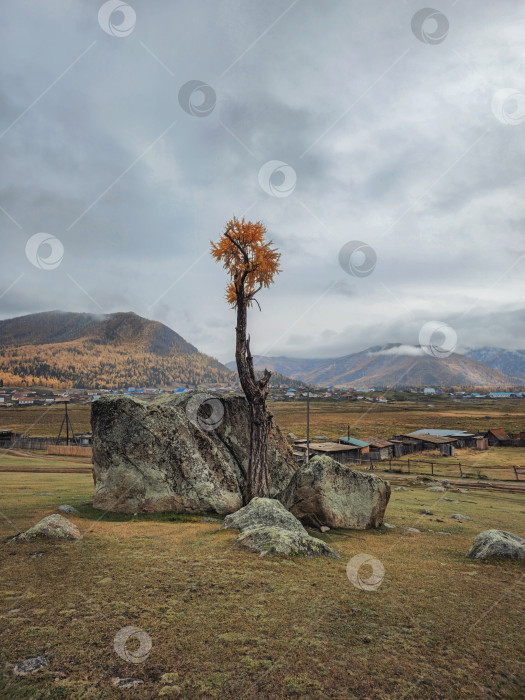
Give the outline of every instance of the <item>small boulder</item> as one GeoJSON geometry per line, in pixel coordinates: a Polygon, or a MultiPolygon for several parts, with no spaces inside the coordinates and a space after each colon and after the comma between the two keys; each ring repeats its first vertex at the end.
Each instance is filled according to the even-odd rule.
{"type": "Polygon", "coordinates": [[[74,514],[78,513],[78,510],[72,506],[67,504],[63,504],[59,506],[58,505],[58,510],[63,513],[70,514],[74,514]]]}
{"type": "Polygon", "coordinates": [[[17,676],[25,676],[33,674],[46,667],[49,665],[49,661],[43,656],[36,657],[32,657],[19,662],[13,667],[13,674],[17,676]]]}
{"type": "Polygon", "coordinates": [[[375,528],[381,525],[390,496],[390,487],[389,483],[372,474],[360,472],[337,462],[327,456],[316,456],[297,470],[284,490],[279,497],[285,507],[305,525],[319,528],[323,525],[333,528],[347,528],[362,529],[375,528]]]}
{"type": "Polygon", "coordinates": [[[235,546],[242,549],[263,555],[270,554],[276,554],[296,556],[337,556],[335,550],[322,541],[310,536],[302,525],[278,500],[254,497],[249,504],[224,519],[221,529],[236,529],[241,530],[241,534],[236,537],[235,546]]]}
{"type": "Polygon", "coordinates": [[[431,492],[442,493],[446,491],[446,490],[444,487],[440,486],[429,486],[431,487],[427,487],[426,490],[431,492]]]}
{"type": "Polygon", "coordinates": [[[385,522],[383,522],[383,526],[387,528],[388,529],[395,529],[397,526],[393,524],[385,522]]]}
{"type": "Polygon", "coordinates": [[[408,491],[409,489],[403,486],[399,486],[394,488],[394,491],[408,491]]]}
{"type": "Polygon", "coordinates": [[[114,678],[112,681],[114,686],[123,689],[133,689],[137,688],[143,684],[143,680],[134,678],[114,678]]]}
{"type": "Polygon", "coordinates": [[[472,517],[471,519],[470,517],[457,513],[450,516],[451,518],[460,521],[464,521],[462,520],[468,521],[472,521],[472,517]]]}
{"type": "Polygon", "coordinates": [[[421,513],[428,516],[433,515],[433,512],[429,510],[422,510],[421,513]]]}
{"type": "Polygon", "coordinates": [[[249,504],[234,513],[227,515],[224,519],[220,529],[237,529],[242,531],[251,530],[262,527],[268,528],[269,527],[292,531],[304,536],[308,534],[297,518],[284,507],[281,502],[275,499],[254,497],[249,504]]]}
{"type": "Polygon", "coordinates": [[[287,437],[288,439],[293,441],[297,439],[295,434],[293,432],[289,432],[287,435],[287,437]]]}
{"type": "Polygon", "coordinates": [[[28,541],[41,538],[64,540],[78,540],[82,539],[82,535],[77,527],[66,518],[58,514],[54,514],[44,518],[24,533],[22,533],[11,539],[12,542],[17,541],[28,541]]]}
{"type": "Polygon", "coordinates": [[[505,558],[525,560],[525,539],[506,531],[491,529],[479,533],[475,538],[472,546],[467,553],[466,557],[477,559],[500,558],[505,558]]]}
{"type": "Polygon", "coordinates": [[[296,531],[287,530],[276,527],[261,527],[244,531],[236,538],[235,546],[262,555],[272,554],[309,557],[316,556],[338,557],[336,551],[324,542],[307,534],[303,535],[296,531]]]}
{"type": "Polygon", "coordinates": [[[419,534],[422,532],[418,529],[413,527],[404,527],[405,531],[409,533],[419,534]]]}

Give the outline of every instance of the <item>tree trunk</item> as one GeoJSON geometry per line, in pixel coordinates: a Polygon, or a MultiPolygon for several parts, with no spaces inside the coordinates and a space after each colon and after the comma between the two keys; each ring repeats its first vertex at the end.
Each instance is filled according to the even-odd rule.
{"type": "Polygon", "coordinates": [[[251,421],[251,443],[249,471],[246,492],[246,502],[249,502],[254,496],[265,497],[269,497],[270,489],[268,466],[268,440],[270,431],[271,417],[267,412],[264,400],[260,401],[250,407],[251,421]]]}
{"type": "Polygon", "coordinates": [[[244,500],[246,504],[254,497],[269,497],[270,489],[268,466],[268,441],[271,423],[271,417],[266,408],[266,398],[268,394],[268,386],[271,375],[267,370],[261,380],[256,380],[247,335],[247,305],[244,296],[244,290],[240,288],[237,295],[236,359],[237,367],[240,381],[250,408],[250,456],[244,500]]]}

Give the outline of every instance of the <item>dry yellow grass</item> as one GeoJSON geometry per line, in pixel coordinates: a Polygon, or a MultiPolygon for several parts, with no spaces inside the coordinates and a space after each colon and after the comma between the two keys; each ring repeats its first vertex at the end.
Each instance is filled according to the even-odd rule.
{"type": "MultiPolygon", "coordinates": [[[[86,534],[80,543],[46,543],[2,544],[0,582],[3,679],[0,683],[1,697],[45,698],[172,697],[197,698],[353,698],[520,697],[525,693],[523,619],[523,568],[516,562],[473,562],[464,556],[476,533],[491,526],[525,534],[524,501],[521,495],[485,493],[447,494],[459,503],[439,500],[440,495],[413,487],[408,492],[393,492],[386,519],[397,526],[395,530],[328,532],[324,537],[340,552],[340,559],[261,558],[232,549],[235,532],[218,530],[214,523],[166,521],[160,517],[112,516],[114,520],[69,516],[86,534]],[[382,585],[372,593],[352,587],[344,570],[349,559],[363,551],[381,560],[386,572],[382,585]],[[137,665],[121,660],[112,647],[116,631],[131,624],[148,632],[153,647],[147,660],[137,665]],[[11,663],[43,653],[51,660],[46,672],[30,679],[14,679],[10,674],[11,663]],[[144,679],[140,691],[115,691],[110,682],[114,676],[144,679]],[[449,517],[458,511],[474,520],[460,524],[449,517]],[[418,527],[422,534],[408,535],[402,526],[418,527]],[[435,515],[420,514],[425,507],[435,515]]],[[[6,537],[28,527],[65,501],[77,505],[92,495],[92,479],[83,475],[0,474],[1,537],[6,537]]]]}

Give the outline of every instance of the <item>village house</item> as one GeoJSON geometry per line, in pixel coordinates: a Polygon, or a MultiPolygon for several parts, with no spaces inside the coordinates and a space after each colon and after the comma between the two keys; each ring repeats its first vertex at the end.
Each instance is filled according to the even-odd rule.
{"type": "Polygon", "coordinates": [[[391,459],[393,456],[394,447],[392,442],[390,441],[374,437],[366,437],[365,440],[369,445],[369,451],[368,455],[370,460],[381,461],[391,459]]]}
{"type": "MultiPolygon", "coordinates": [[[[332,442],[310,442],[309,449],[310,458],[319,455],[326,455],[330,457],[334,460],[342,464],[361,463],[361,448],[353,445],[348,445],[332,442]]],[[[293,449],[301,455],[306,455],[307,449],[307,445],[306,441],[299,441],[294,443],[293,449]]]]}

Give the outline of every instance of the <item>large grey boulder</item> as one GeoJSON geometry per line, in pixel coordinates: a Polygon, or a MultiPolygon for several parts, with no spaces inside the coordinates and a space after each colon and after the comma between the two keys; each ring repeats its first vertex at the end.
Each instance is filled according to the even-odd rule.
{"type": "Polygon", "coordinates": [[[44,518],[25,532],[14,537],[11,541],[30,541],[38,538],[42,538],[62,540],[77,540],[82,539],[82,535],[77,527],[62,515],[54,514],[44,518]]]}
{"type": "MultiPolygon", "coordinates": [[[[95,484],[93,507],[105,510],[132,513],[158,511],[231,513],[242,507],[249,459],[250,436],[249,409],[245,398],[240,395],[217,396],[194,391],[171,395],[161,395],[151,402],[120,395],[105,396],[93,403],[91,419],[93,438],[93,469],[95,484]]],[[[297,467],[292,451],[276,425],[272,422],[268,453],[272,496],[281,491],[289,481],[297,467]]]]}
{"type": "Polygon", "coordinates": [[[361,472],[339,463],[326,456],[316,456],[296,471],[287,487],[283,491],[279,497],[284,506],[304,524],[317,527],[365,529],[379,527],[382,523],[391,492],[389,483],[374,475],[361,472]]]}
{"type": "Polygon", "coordinates": [[[323,556],[338,557],[336,551],[323,541],[309,535],[300,522],[276,499],[260,498],[255,497],[251,500],[249,504],[224,519],[221,529],[237,529],[242,531],[235,541],[236,547],[263,555],[270,554],[276,554],[292,556],[323,556]]]}
{"type": "Polygon", "coordinates": [[[491,529],[479,533],[475,538],[472,546],[466,556],[472,558],[477,559],[498,558],[525,559],[525,539],[506,531],[491,529]]]}

